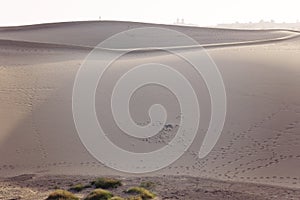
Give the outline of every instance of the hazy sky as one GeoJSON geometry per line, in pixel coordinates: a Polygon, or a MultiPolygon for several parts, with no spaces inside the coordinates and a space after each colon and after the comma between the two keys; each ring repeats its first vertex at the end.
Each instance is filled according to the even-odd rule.
{"type": "Polygon", "coordinates": [[[0,26],[18,25],[62,21],[89,20],[98,20],[100,15],[103,20],[120,20],[148,22],[172,24],[178,18],[184,18],[186,23],[191,23],[201,25],[214,25],[220,23],[246,22],[251,21],[256,22],[262,19],[267,20],[273,19],[279,22],[285,21],[288,22],[294,22],[300,18],[299,10],[300,4],[300,0],[209,0],[205,1],[201,0],[185,0],[181,1],[169,0],[106,0],[108,1],[100,0],[1,0],[0,26]]]}

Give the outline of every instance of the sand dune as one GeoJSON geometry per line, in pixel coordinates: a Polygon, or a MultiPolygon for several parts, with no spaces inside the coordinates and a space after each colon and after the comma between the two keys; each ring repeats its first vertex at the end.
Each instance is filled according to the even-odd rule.
{"type": "Polygon", "coordinates": [[[142,27],[154,27],[166,28],[179,31],[191,37],[202,45],[208,44],[225,43],[240,42],[260,40],[265,40],[279,38],[289,36],[293,33],[297,33],[296,31],[280,30],[246,30],[224,29],[210,28],[186,27],[171,25],[159,25],[143,23],[125,22],[97,21],[93,21],[89,22],[75,22],[51,24],[45,24],[21,27],[16,27],[0,28],[0,39],[23,41],[37,42],[74,45],[81,46],[88,46],[93,47],[114,34],[130,29],[142,27]]]}
{"type": "MultiPolygon", "coordinates": [[[[224,129],[221,137],[213,151],[204,159],[198,159],[197,154],[210,118],[209,97],[203,80],[195,74],[189,64],[163,52],[133,52],[113,64],[100,84],[96,95],[97,101],[96,105],[99,119],[110,133],[110,139],[124,149],[148,151],[165,145],[176,132],[180,112],[173,95],[154,86],[147,87],[133,97],[133,115],[138,124],[146,124],[148,119],[145,108],[158,100],[168,110],[168,122],[172,127],[163,131],[158,135],[146,140],[130,138],[123,134],[112,122],[108,96],[115,81],[126,71],[136,64],[156,61],[170,65],[189,78],[193,87],[199,92],[203,116],[197,138],[189,150],[185,155],[169,167],[153,174],[185,175],[224,180],[259,183],[298,188],[300,187],[300,134],[300,96],[299,92],[300,78],[299,60],[300,52],[300,39],[297,32],[291,32],[287,30],[274,30],[256,31],[170,26],[148,24],[102,21],[104,22],[85,22],[41,25],[9,28],[0,28],[0,156],[0,176],[11,176],[25,173],[56,174],[123,174],[106,168],[89,154],[79,140],[72,117],[72,90],[76,73],[90,49],[112,34],[135,27],[150,26],[165,27],[180,31],[192,37],[200,43],[206,45],[209,53],[219,67],[225,83],[228,101],[228,111],[224,129]],[[146,96],[148,101],[140,103],[139,99],[146,96]],[[124,144],[124,139],[130,142],[124,144]]],[[[197,48],[183,50],[187,54],[197,56],[197,48]]]]}

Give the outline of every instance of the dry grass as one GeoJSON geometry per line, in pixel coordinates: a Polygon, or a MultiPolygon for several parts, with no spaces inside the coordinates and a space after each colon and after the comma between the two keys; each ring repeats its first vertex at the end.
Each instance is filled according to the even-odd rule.
{"type": "Polygon", "coordinates": [[[109,178],[99,178],[94,181],[90,183],[92,184],[91,185],[95,186],[97,188],[108,189],[112,188],[116,188],[122,185],[121,181],[117,179],[109,178]]]}
{"type": "Polygon", "coordinates": [[[75,195],[68,191],[64,190],[57,190],[55,191],[49,195],[47,199],[45,200],[79,200],[79,198],[75,196],[75,195]]]}
{"type": "Polygon", "coordinates": [[[144,200],[152,199],[156,197],[156,195],[148,190],[144,188],[140,187],[133,187],[131,188],[126,191],[125,192],[129,194],[133,194],[138,195],[144,200]]]}
{"type": "Polygon", "coordinates": [[[101,189],[96,189],[90,193],[84,200],[108,200],[112,198],[113,196],[113,194],[109,191],[101,189]]]}

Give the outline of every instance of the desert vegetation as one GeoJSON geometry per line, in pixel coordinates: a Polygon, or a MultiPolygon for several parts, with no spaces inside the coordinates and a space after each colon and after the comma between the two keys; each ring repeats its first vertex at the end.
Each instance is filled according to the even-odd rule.
{"type": "Polygon", "coordinates": [[[89,194],[87,196],[84,200],[108,200],[112,198],[113,196],[113,194],[109,191],[102,189],[96,189],[94,190],[89,194]]]}
{"type": "Polygon", "coordinates": [[[156,195],[148,190],[142,187],[133,187],[131,188],[126,191],[125,192],[129,194],[133,194],[138,195],[144,200],[152,199],[156,197],[156,195]]]}
{"type": "Polygon", "coordinates": [[[85,189],[88,188],[92,187],[91,186],[91,185],[75,184],[77,185],[73,185],[69,190],[75,192],[80,192],[85,189]]]}
{"type": "Polygon", "coordinates": [[[148,200],[153,199],[157,196],[149,190],[156,185],[152,182],[142,182],[139,186],[135,187],[127,188],[123,191],[122,188],[118,189],[119,187],[124,186],[120,180],[113,178],[105,178],[101,177],[103,178],[98,178],[92,181],[88,184],[84,184],[80,183],[74,185],[70,187],[68,191],[60,189],[56,190],[50,194],[46,200],[80,200],[78,199],[87,200],[148,200]],[[71,192],[77,193],[82,196],[85,196],[81,199],[71,192]],[[114,195],[115,192],[120,194],[114,195]]]}
{"type": "Polygon", "coordinates": [[[55,191],[49,195],[49,197],[45,200],[79,200],[79,198],[75,196],[75,195],[68,191],[64,190],[57,190],[55,191]]]}
{"type": "Polygon", "coordinates": [[[120,186],[122,186],[122,184],[120,180],[112,178],[100,178],[96,179],[97,180],[91,182],[91,185],[97,188],[108,189],[112,188],[116,188],[120,186]]]}

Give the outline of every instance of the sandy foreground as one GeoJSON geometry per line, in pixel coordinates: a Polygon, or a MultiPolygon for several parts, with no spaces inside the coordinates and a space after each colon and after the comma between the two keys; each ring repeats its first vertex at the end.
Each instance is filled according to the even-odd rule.
{"type": "MultiPolygon", "coordinates": [[[[6,28],[0,28],[0,176],[3,177],[0,186],[0,199],[44,199],[57,184],[66,189],[71,182],[88,181],[94,176],[122,176],[127,185],[134,185],[142,179],[151,180],[158,183],[155,191],[164,199],[300,199],[300,193],[300,95],[299,91],[300,81],[300,38],[298,32],[285,30],[268,30],[260,31],[220,29],[157,25],[149,24],[103,21],[105,22],[82,22],[51,24],[6,28]],[[168,167],[154,173],[134,177],[109,169],[92,157],[81,143],[75,128],[72,113],[72,90],[76,74],[84,59],[95,45],[114,34],[131,28],[152,26],[170,28],[185,33],[207,48],[207,51],[219,68],[225,84],[227,95],[227,117],[221,137],[212,152],[202,160],[197,155],[210,119],[210,102],[206,87],[202,79],[186,62],[164,52],[132,52],[111,65],[97,88],[96,99],[96,106],[98,118],[112,141],[123,149],[140,152],[147,152],[162,147],[174,136],[178,127],[180,111],[177,102],[172,94],[157,86],[147,86],[133,96],[132,103],[132,116],[138,124],[148,124],[147,108],[151,105],[158,102],[165,106],[168,113],[167,124],[172,124],[171,128],[162,130],[159,134],[146,140],[129,137],[123,133],[113,122],[110,109],[110,93],[119,77],[135,65],[147,62],[158,62],[172,66],[186,76],[195,90],[200,101],[201,117],[200,127],[197,137],[187,152],[178,160],[168,167]]],[[[192,49],[182,49],[183,53],[197,57],[197,48],[192,49]]]]}
{"type": "MultiPolygon", "coordinates": [[[[165,176],[161,177],[126,177],[128,178],[121,177],[123,185],[119,188],[110,190],[117,196],[127,197],[128,195],[124,194],[124,190],[138,185],[142,182],[151,182],[155,183],[154,187],[150,190],[159,195],[158,199],[167,199],[165,200],[177,199],[184,200],[189,199],[214,200],[218,199],[233,200],[238,200],[242,199],[253,200],[280,199],[299,199],[300,191],[295,189],[280,187],[274,187],[266,185],[262,185],[247,183],[229,182],[184,176],[165,176]]],[[[26,174],[2,180],[0,184],[0,194],[6,197],[1,199],[24,199],[28,200],[37,199],[46,199],[49,194],[57,188],[68,190],[75,184],[88,184],[96,177],[88,176],[69,176],[61,175],[57,176],[26,174]]],[[[86,189],[81,192],[73,192],[79,197],[85,197],[93,189],[86,189]]]]}

